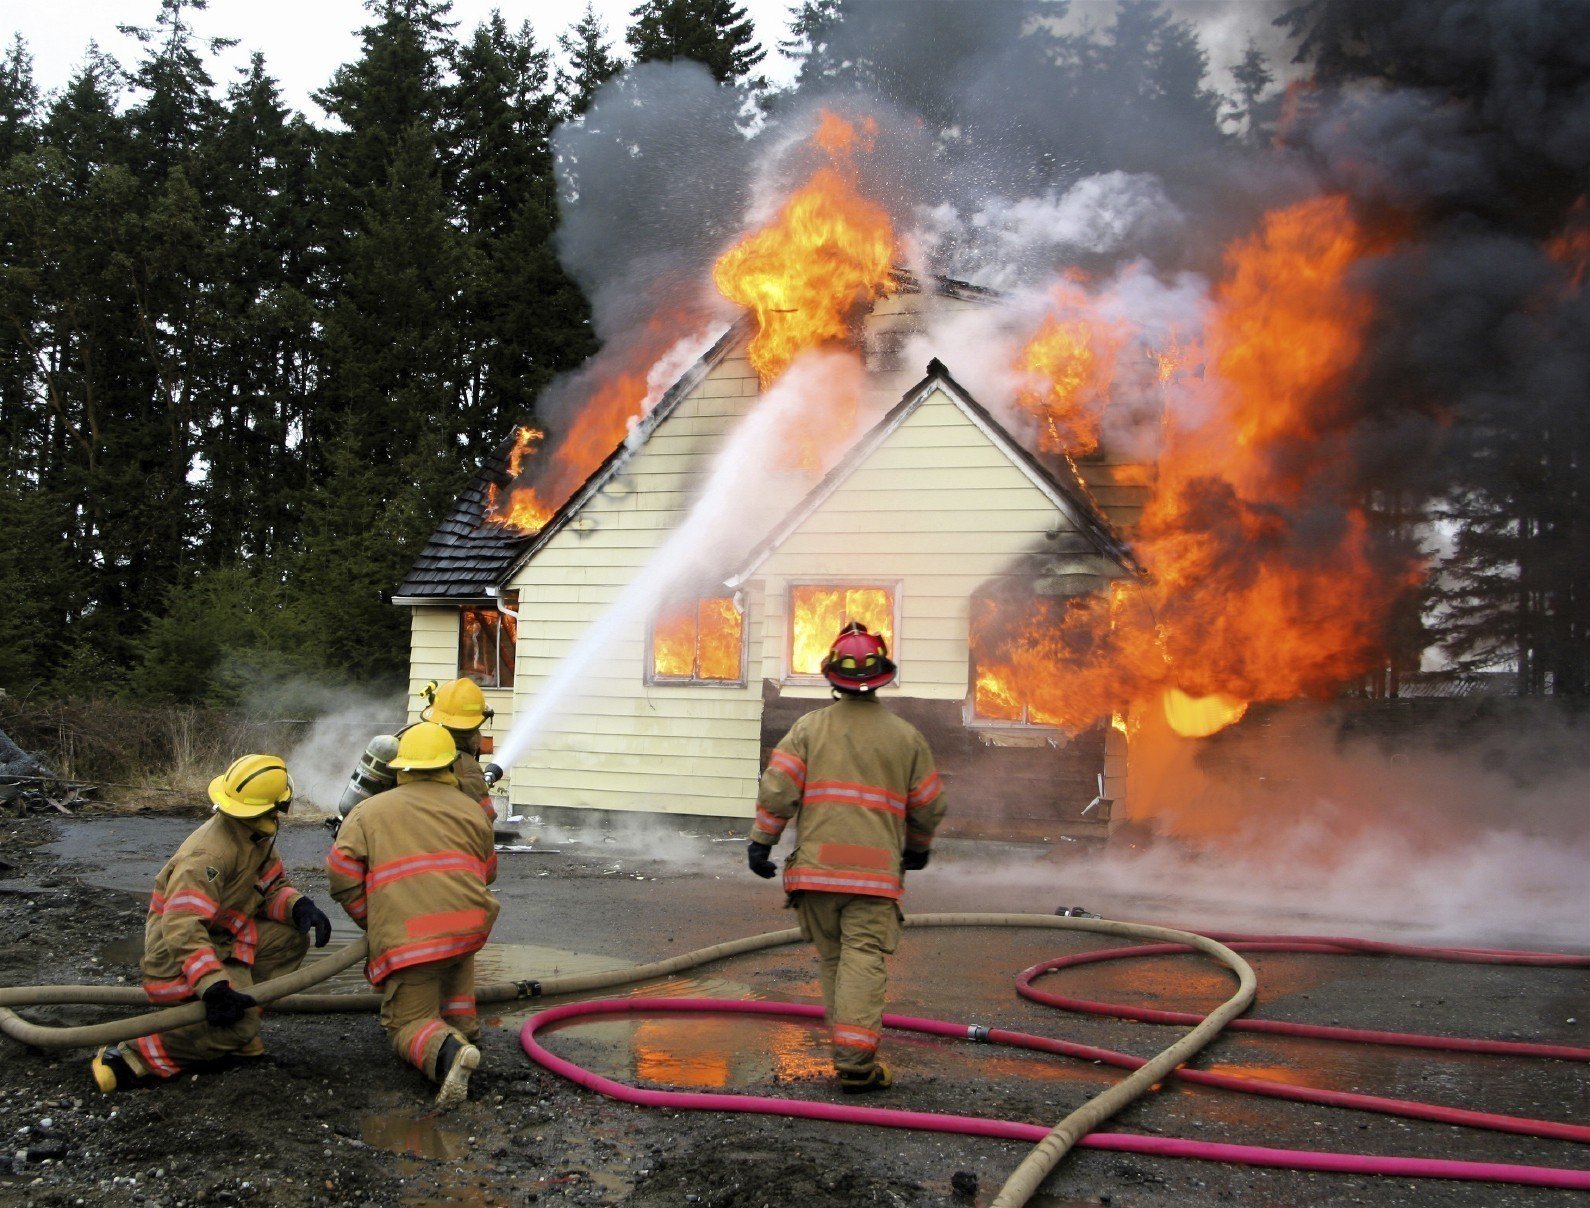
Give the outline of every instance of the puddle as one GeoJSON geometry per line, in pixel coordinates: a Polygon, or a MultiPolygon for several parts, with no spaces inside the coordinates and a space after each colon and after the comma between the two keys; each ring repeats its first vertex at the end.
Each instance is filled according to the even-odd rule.
{"type": "Polygon", "coordinates": [[[465,1135],[439,1127],[435,1118],[427,1117],[416,1119],[395,1114],[365,1116],[361,1122],[361,1138],[367,1145],[402,1156],[442,1161],[453,1161],[465,1156],[469,1149],[465,1135]]]}

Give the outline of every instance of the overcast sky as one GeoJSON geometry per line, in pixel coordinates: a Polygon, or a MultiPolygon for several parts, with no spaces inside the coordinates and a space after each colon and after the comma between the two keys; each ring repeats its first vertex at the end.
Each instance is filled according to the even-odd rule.
{"type": "MultiPolygon", "coordinates": [[[[222,63],[242,67],[254,49],[264,53],[268,70],[281,82],[284,100],[318,120],[321,115],[309,94],[328,82],[334,70],[360,53],[357,31],[370,17],[360,0],[212,0],[207,11],[195,15],[194,25],[203,36],[238,37],[239,45],[223,55],[222,63]]],[[[129,68],[139,60],[142,51],[134,39],[116,33],[117,24],[152,25],[159,8],[157,0],[35,0],[6,5],[0,24],[7,45],[13,32],[22,34],[34,58],[35,80],[45,92],[62,86],[81,63],[86,46],[93,39],[129,68]]],[[[581,17],[586,0],[453,0],[452,16],[459,23],[457,33],[464,36],[499,7],[512,28],[529,19],[542,46],[555,47],[555,38],[581,17]]],[[[759,38],[770,54],[762,69],[776,83],[791,78],[791,66],[777,54],[776,43],[786,37],[787,11],[793,0],[741,0],[755,21],[759,38]]],[[[609,41],[625,53],[624,32],[636,0],[595,0],[594,7],[607,26],[609,41]]],[[[219,84],[231,81],[224,68],[211,67],[219,84]]]]}

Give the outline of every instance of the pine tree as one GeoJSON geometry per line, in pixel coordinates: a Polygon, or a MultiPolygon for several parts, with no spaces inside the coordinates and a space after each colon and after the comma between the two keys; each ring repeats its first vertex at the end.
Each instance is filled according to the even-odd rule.
{"type": "Polygon", "coordinates": [[[645,0],[630,13],[634,21],[625,34],[636,63],[690,59],[705,65],[719,83],[745,83],[754,88],[762,86],[763,81],[746,78],[765,57],[765,51],[756,40],[754,25],[743,6],[736,6],[732,0],[645,0]]]}
{"type": "Polygon", "coordinates": [[[0,165],[5,164],[15,155],[32,150],[38,142],[38,119],[39,93],[33,77],[32,58],[22,37],[18,34],[0,64],[0,165]]]}
{"type": "Polygon", "coordinates": [[[569,62],[572,72],[558,71],[556,91],[560,99],[560,117],[579,117],[587,112],[597,91],[623,68],[623,62],[615,56],[604,25],[596,14],[592,0],[587,0],[586,8],[579,21],[558,37],[558,45],[569,62]]]}

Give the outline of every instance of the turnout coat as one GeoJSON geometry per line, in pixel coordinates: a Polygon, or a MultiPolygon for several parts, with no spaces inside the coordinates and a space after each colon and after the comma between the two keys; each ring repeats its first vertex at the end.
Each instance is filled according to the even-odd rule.
{"type": "Polygon", "coordinates": [[[814,891],[899,898],[903,891],[902,850],[926,851],[948,805],[926,741],[916,729],[870,696],[845,698],[799,718],[773,752],[761,780],[751,841],[775,846],[790,820],[797,819],[797,844],[783,872],[787,892],[814,891]]]}
{"type": "Polygon", "coordinates": [[[186,839],[157,875],[146,920],[145,953],[142,962],[145,990],[152,1003],[174,1003],[202,994],[217,982],[229,979],[222,962],[230,960],[253,966],[258,938],[258,918],[290,925],[293,906],[302,895],[290,884],[284,865],[274,849],[274,836],[259,834],[238,820],[218,811],[186,839]]]}
{"type": "Polygon", "coordinates": [[[439,780],[415,779],[369,798],[354,808],[340,829],[326,865],[332,896],[369,935],[368,980],[378,986],[395,971],[412,965],[443,961],[472,953],[485,944],[500,907],[487,888],[496,878],[497,866],[491,818],[455,785],[439,780]]]}

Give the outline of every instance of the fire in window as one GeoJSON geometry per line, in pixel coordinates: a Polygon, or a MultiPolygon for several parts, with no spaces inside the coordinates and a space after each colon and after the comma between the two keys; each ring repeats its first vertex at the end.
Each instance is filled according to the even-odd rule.
{"type": "Polygon", "coordinates": [[[654,682],[694,683],[743,683],[743,617],[731,596],[688,597],[665,605],[653,622],[651,678],[654,682]]]}
{"type": "Polygon", "coordinates": [[[1067,602],[1061,597],[1021,596],[977,596],[972,600],[971,643],[972,712],[974,721],[1051,726],[1060,724],[1058,718],[1042,708],[1045,697],[1057,690],[1060,677],[1056,665],[1046,657],[1045,638],[1057,630],[1067,602]]]}
{"type": "Polygon", "coordinates": [[[463,607],[460,615],[459,675],[472,680],[484,688],[508,688],[514,684],[516,618],[491,607],[463,607]]]}
{"type": "Polygon", "coordinates": [[[848,586],[798,585],[791,588],[790,606],[791,628],[790,670],[793,675],[816,676],[821,675],[821,665],[840,629],[850,621],[860,622],[871,632],[881,636],[892,652],[894,648],[894,597],[892,589],[879,586],[848,586]]]}

